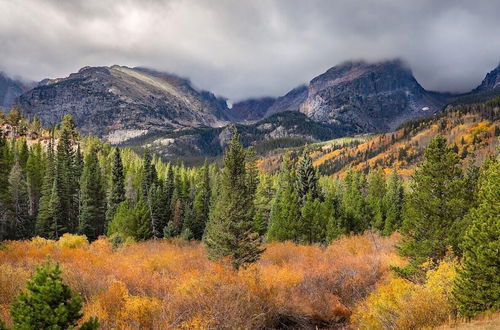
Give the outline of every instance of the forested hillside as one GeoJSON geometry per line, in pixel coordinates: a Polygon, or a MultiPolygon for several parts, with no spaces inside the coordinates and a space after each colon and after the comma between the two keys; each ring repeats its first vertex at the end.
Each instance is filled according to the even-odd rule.
{"type": "MultiPolygon", "coordinates": [[[[495,98],[486,102],[457,106],[450,106],[441,114],[425,119],[409,122],[400,126],[396,131],[372,136],[361,136],[356,139],[340,139],[329,142],[314,144],[307,146],[314,163],[323,175],[344,175],[349,168],[358,169],[366,173],[371,167],[382,167],[386,173],[391,171],[393,167],[397,167],[401,175],[408,177],[413,173],[416,167],[422,160],[424,149],[432,138],[438,134],[443,135],[458,153],[464,164],[471,162],[480,165],[488,155],[495,154],[499,145],[500,125],[500,98],[495,98]]],[[[268,171],[274,172],[279,166],[283,151],[278,151],[263,157],[258,166],[268,171]]],[[[291,150],[299,156],[301,149],[291,150]]]]}
{"type": "MultiPolygon", "coordinates": [[[[17,109],[1,119],[0,158],[0,285],[0,316],[15,327],[30,326],[44,316],[32,311],[31,304],[50,304],[42,298],[30,299],[47,278],[68,282],[77,296],[83,296],[83,305],[74,304],[72,318],[60,323],[65,328],[87,321],[86,330],[99,323],[104,328],[339,328],[349,326],[370,329],[400,329],[434,327],[459,318],[467,319],[500,307],[499,288],[500,165],[494,140],[498,140],[498,100],[480,104],[449,109],[442,116],[406,125],[393,134],[345,139],[329,147],[344,151],[332,156],[327,144],[281,154],[280,169],[274,173],[259,170],[255,149],[243,147],[238,131],[233,129],[221,166],[207,163],[199,168],[163,162],[148,149],[139,155],[127,148],[116,148],[91,136],[81,136],[70,115],[51,131],[43,128],[37,118],[28,123],[17,109]],[[33,271],[48,256],[61,263],[63,275],[49,263],[33,271]],[[339,164],[336,172],[322,166],[326,163],[339,164]],[[31,275],[27,290],[16,297],[31,275]],[[381,161],[371,161],[377,150],[381,161]]],[[[60,298],[71,299],[68,293],[60,298]]]]}

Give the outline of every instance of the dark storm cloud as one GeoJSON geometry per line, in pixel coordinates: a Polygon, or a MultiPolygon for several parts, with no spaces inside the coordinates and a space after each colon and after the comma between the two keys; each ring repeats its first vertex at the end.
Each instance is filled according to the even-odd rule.
{"type": "Polygon", "coordinates": [[[475,87],[489,70],[500,62],[500,1],[414,0],[263,1],[149,0],[145,1],[135,0],[0,0],[0,70],[37,80],[47,77],[63,77],[85,65],[111,65],[146,66],[179,74],[190,78],[198,86],[237,100],[250,96],[279,95],[323,72],[330,67],[348,59],[378,60],[399,57],[408,62],[417,78],[426,89],[462,91],[475,87]]]}

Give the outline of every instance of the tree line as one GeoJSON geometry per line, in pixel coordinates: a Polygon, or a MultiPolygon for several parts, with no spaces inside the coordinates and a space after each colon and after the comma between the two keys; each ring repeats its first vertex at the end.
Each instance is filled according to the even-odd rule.
{"type": "Polygon", "coordinates": [[[499,307],[498,289],[500,285],[498,243],[500,220],[499,161],[491,156],[480,169],[472,164],[464,167],[454,148],[441,136],[436,136],[425,150],[424,159],[409,182],[404,184],[395,168],[387,176],[381,168],[372,168],[367,175],[350,168],[342,179],[320,176],[307,151],[295,161],[285,155],[278,175],[261,174],[256,165],[256,155],[252,148],[244,149],[235,130],[226,151],[222,168],[206,163],[197,169],[162,162],[146,149],[142,158],[127,149],[114,148],[93,137],[80,137],[70,116],[66,116],[59,127],[51,131],[47,147],[37,143],[28,146],[25,138],[0,138],[0,234],[2,239],[25,239],[35,236],[57,239],[64,233],[85,234],[91,241],[102,235],[109,235],[117,245],[128,239],[141,240],[178,237],[204,241],[209,257],[215,259],[228,259],[235,270],[257,260],[263,251],[262,241],[291,241],[308,244],[327,244],[341,235],[375,230],[386,236],[398,230],[404,236],[397,250],[410,261],[406,266],[393,269],[401,276],[414,281],[421,280],[428,262],[436,264],[450,252],[463,259],[463,266],[454,292],[463,314],[469,316],[484,310],[499,307]],[[482,290],[475,289],[480,283],[482,290]]]}

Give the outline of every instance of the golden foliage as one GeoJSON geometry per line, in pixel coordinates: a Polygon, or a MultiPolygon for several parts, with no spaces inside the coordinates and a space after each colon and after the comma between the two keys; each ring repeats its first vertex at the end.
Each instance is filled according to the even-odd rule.
{"type": "Polygon", "coordinates": [[[86,247],[90,244],[89,243],[86,236],[84,235],[77,235],[66,233],[60,237],[58,241],[58,245],[62,248],[82,248],[86,247]]]}
{"type": "Polygon", "coordinates": [[[400,278],[391,278],[385,283],[381,285],[362,302],[357,306],[351,319],[354,325],[361,329],[413,329],[430,328],[440,325],[455,316],[455,310],[451,298],[451,290],[456,273],[457,264],[455,260],[450,259],[442,261],[436,269],[427,271],[427,281],[422,284],[416,284],[400,278]]]}
{"type": "Polygon", "coordinates": [[[83,236],[67,236],[57,242],[37,238],[27,242],[7,242],[4,249],[0,250],[0,284],[8,290],[1,290],[2,317],[7,317],[7,306],[18,291],[24,284],[36,265],[49,256],[52,260],[60,262],[65,281],[83,297],[85,317],[98,316],[103,329],[144,329],[159,328],[200,329],[270,328],[285,324],[296,328],[345,322],[349,317],[354,306],[366,297],[378,283],[390,275],[389,265],[402,263],[392,247],[398,239],[397,235],[388,238],[369,233],[359,236],[344,237],[327,247],[297,245],[290,242],[268,244],[260,261],[248,268],[236,273],[221,263],[208,261],[201,243],[162,240],[130,244],[114,250],[108,238],[102,237],[90,245],[83,236]]]}

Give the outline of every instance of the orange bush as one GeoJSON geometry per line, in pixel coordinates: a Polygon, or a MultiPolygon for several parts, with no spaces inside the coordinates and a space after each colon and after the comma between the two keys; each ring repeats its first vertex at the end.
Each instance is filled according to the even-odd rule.
{"type": "Polygon", "coordinates": [[[389,276],[389,265],[402,263],[392,247],[399,237],[395,235],[388,238],[369,233],[359,236],[344,237],[327,247],[297,245],[289,242],[268,244],[261,260],[247,269],[235,273],[223,264],[207,260],[204,249],[200,243],[174,240],[151,241],[126,245],[114,250],[107,238],[103,237],[89,244],[78,236],[67,237],[68,244],[37,238],[22,242],[7,242],[4,249],[0,250],[0,284],[7,289],[0,293],[3,317],[7,316],[7,306],[18,291],[23,286],[36,265],[41,262],[49,255],[53,261],[60,261],[65,281],[83,297],[85,317],[98,316],[103,329],[122,328],[168,328],[191,329],[219,328],[224,329],[244,328],[330,326],[348,319],[354,307],[374,289],[377,283],[389,276]]]}

